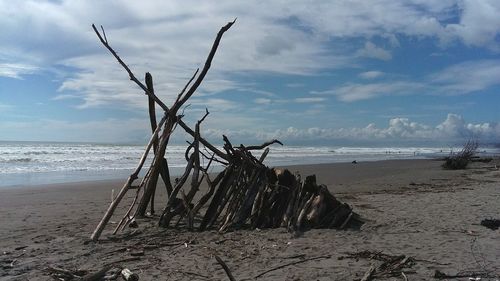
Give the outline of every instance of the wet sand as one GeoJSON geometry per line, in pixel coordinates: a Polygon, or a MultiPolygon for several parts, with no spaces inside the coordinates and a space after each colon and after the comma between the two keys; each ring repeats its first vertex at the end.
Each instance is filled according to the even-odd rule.
{"type": "MultiPolygon", "coordinates": [[[[161,229],[156,227],[156,220],[139,220],[139,227],[111,237],[111,231],[132,200],[135,192],[129,192],[97,244],[85,244],[110,203],[112,189],[117,193],[126,179],[21,187],[0,190],[0,280],[53,280],[46,269],[50,266],[71,269],[99,270],[107,263],[129,259],[134,254],[140,254],[133,260],[118,263],[139,274],[141,280],[228,280],[223,270],[213,257],[214,252],[225,261],[237,280],[359,280],[375,260],[342,258],[349,253],[367,250],[395,255],[407,255],[416,259],[412,267],[406,269],[408,280],[432,280],[435,269],[452,274],[468,271],[500,273],[500,230],[491,230],[478,224],[483,218],[500,218],[500,171],[494,168],[498,163],[474,163],[469,169],[462,171],[441,170],[439,160],[394,160],[373,162],[308,165],[288,167],[293,171],[298,171],[304,176],[316,173],[318,183],[326,184],[340,200],[349,204],[367,221],[360,231],[346,230],[313,229],[298,236],[289,234],[284,228],[253,231],[242,230],[221,234],[211,231],[196,233],[178,229],[161,229]],[[324,258],[290,265],[255,278],[259,274],[273,267],[320,256],[324,258]],[[156,245],[153,250],[144,245],[156,245]],[[137,235],[129,236],[132,231],[137,235]]],[[[161,191],[156,204],[160,208],[164,206],[165,196],[161,191]]],[[[399,276],[388,280],[404,280],[399,276]]]]}

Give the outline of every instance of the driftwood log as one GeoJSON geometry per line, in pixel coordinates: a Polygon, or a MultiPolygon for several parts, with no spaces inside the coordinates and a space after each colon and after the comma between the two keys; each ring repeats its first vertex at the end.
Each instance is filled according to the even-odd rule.
{"type": "Polygon", "coordinates": [[[222,150],[216,147],[201,136],[201,125],[209,113],[207,108],[205,115],[196,122],[194,130],[182,120],[183,114],[178,112],[199,87],[208,71],[224,33],[229,30],[235,21],[222,26],[216,37],[202,70],[197,70],[177,97],[170,108],[155,95],[152,75],[146,72],[144,84],[138,80],[130,69],[109,44],[104,30],[101,25],[102,34],[93,24],[93,29],[103,45],[115,58],[128,74],[130,79],[140,87],[148,97],[148,105],[152,135],[135,171],[131,174],[92,234],[91,240],[98,240],[103,230],[126,193],[132,189],[136,191],[136,195],[128,210],[115,229],[114,233],[145,215],[149,205],[151,214],[155,212],[154,199],[159,178],[165,183],[168,199],[160,215],[159,226],[170,227],[184,220],[188,229],[200,231],[208,229],[216,229],[221,232],[242,228],[267,228],[286,227],[293,231],[311,228],[336,228],[340,229],[360,226],[363,222],[350,206],[337,200],[328,190],[326,186],[317,184],[315,176],[309,176],[302,180],[300,175],[284,170],[268,168],[263,163],[269,151],[269,146],[275,144],[284,145],[276,139],[256,146],[233,146],[229,139],[224,135],[222,150]],[[166,152],[170,137],[178,126],[193,138],[186,150],[185,156],[187,164],[184,172],[174,184],[170,181],[170,175],[166,152]],[[133,185],[145,163],[145,159],[151,150],[155,155],[139,185],[133,185]],[[208,172],[213,161],[223,165],[224,169],[215,176],[208,172]],[[194,199],[204,181],[208,184],[208,191],[195,203],[194,199]],[[160,106],[164,113],[163,118],[157,123],[155,106],[160,106]],[[264,150],[257,159],[251,151],[264,150]]]}

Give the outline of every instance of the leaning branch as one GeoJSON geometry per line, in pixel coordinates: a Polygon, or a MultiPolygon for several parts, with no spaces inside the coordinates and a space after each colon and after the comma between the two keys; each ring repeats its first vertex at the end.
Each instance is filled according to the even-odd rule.
{"type": "MultiPolygon", "coordinates": [[[[211,144],[206,140],[204,138],[200,137],[199,140],[202,144],[213,152],[219,157],[227,161],[230,159],[228,155],[221,151],[211,144]]],[[[179,119],[178,122],[179,125],[189,134],[193,137],[195,136],[195,132],[185,123],[184,123],[182,119],[179,119]]]]}
{"type": "Polygon", "coordinates": [[[236,19],[233,21],[228,23],[220,29],[213,44],[210,52],[207,58],[204,66],[202,70],[197,78],[191,87],[187,92],[184,97],[182,97],[180,101],[173,106],[173,112],[177,112],[177,111],[194,93],[203,80],[209,69],[218,47],[224,33],[235,23],[236,19]]]}
{"type": "MultiPolygon", "coordinates": [[[[165,112],[169,112],[169,108],[157,97],[152,93],[149,90],[143,83],[138,80],[130,69],[125,63],[117,54],[113,48],[108,44],[107,38],[103,38],[103,37],[97,29],[95,25],[93,24],[92,23],[92,27],[94,31],[100,40],[102,44],[106,47],[117,60],[119,63],[127,72],[129,74],[130,80],[134,81],[145,93],[151,97],[157,102],[160,107],[162,107],[165,112]]],[[[104,30],[101,25],[101,27],[103,31],[104,34],[104,30]]]]}
{"type": "Polygon", "coordinates": [[[126,193],[130,188],[134,180],[137,179],[139,173],[143,166],[149,152],[154,142],[157,138],[159,132],[162,126],[166,119],[165,115],[161,120],[153,134],[147,146],[145,151],[142,156],[136,169],[129,177],[117,196],[111,203],[102,219],[92,234],[90,239],[93,241],[97,241],[106,225],[114,212],[119,203],[126,193]]]}

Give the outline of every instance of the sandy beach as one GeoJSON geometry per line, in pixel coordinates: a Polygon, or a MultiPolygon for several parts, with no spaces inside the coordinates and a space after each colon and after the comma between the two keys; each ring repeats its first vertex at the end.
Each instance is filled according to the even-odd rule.
{"type": "MultiPolygon", "coordinates": [[[[410,267],[403,269],[408,280],[432,280],[436,270],[449,274],[483,273],[492,276],[481,280],[494,280],[500,272],[500,230],[491,230],[479,224],[482,219],[500,217],[500,172],[494,165],[500,166],[498,160],[488,163],[474,163],[468,170],[456,171],[443,170],[437,160],[393,160],[387,161],[293,166],[288,168],[303,175],[316,174],[318,183],[325,184],[338,199],[351,205],[366,221],[360,231],[348,230],[313,229],[298,235],[292,235],[282,228],[251,231],[242,230],[221,234],[211,231],[197,233],[179,229],[162,229],[156,227],[157,218],[141,220],[137,229],[131,229],[117,235],[111,235],[115,223],[126,210],[135,192],[129,192],[98,243],[85,243],[107,208],[111,199],[111,190],[119,191],[125,179],[11,188],[0,190],[0,280],[53,280],[47,267],[56,267],[70,270],[83,269],[91,272],[101,270],[105,264],[117,261],[139,275],[141,280],[228,280],[222,268],[213,257],[214,252],[225,261],[237,280],[360,280],[371,265],[381,263],[369,258],[350,258],[350,254],[366,251],[378,252],[395,256],[405,255],[414,259],[410,267]],[[281,265],[279,269],[264,273],[281,265]]],[[[165,194],[159,194],[157,206],[164,206],[165,194]]],[[[404,280],[404,276],[377,278],[383,280],[404,280]]],[[[453,280],[470,280],[465,277],[453,280]]]]}

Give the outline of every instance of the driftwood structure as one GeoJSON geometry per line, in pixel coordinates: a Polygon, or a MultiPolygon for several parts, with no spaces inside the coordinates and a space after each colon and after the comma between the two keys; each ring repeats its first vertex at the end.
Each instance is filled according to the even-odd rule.
{"type": "Polygon", "coordinates": [[[466,169],[469,163],[473,161],[479,145],[477,141],[470,139],[464,145],[461,151],[457,153],[450,152],[450,155],[444,159],[446,161],[442,165],[443,168],[453,170],[466,169]]]}
{"type": "Polygon", "coordinates": [[[155,211],[154,201],[157,184],[160,179],[165,183],[168,198],[159,219],[159,226],[168,227],[184,221],[188,229],[200,231],[208,229],[216,229],[221,232],[244,227],[255,229],[262,228],[287,227],[292,230],[299,230],[309,228],[337,228],[358,227],[362,223],[358,215],[354,213],[349,205],[340,202],[329,192],[326,186],[317,184],[315,176],[309,176],[302,180],[300,176],[287,170],[272,169],[265,166],[263,162],[269,151],[268,145],[283,143],[275,139],[258,146],[234,146],[227,137],[223,136],[223,148],[219,149],[201,136],[201,125],[209,113],[208,111],[195,125],[193,129],[184,122],[179,111],[200,85],[208,71],[223,35],[234,24],[234,20],[222,27],[216,37],[202,70],[197,70],[179,94],[173,105],[169,107],[158,98],[154,92],[152,75],[146,72],[144,85],[133,73],[109,44],[103,27],[100,32],[93,24],[93,29],[101,42],[127,72],[130,78],[142,89],[149,99],[149,112],[152,135],[135,171],[129,176],[123,187],[111,203],[104,216],[92,234],[91,239],[97,241],[103,230],[126,193],[131,189],[136,191],[136,196],[126,213],[116,227],[114,233],[128,225],[135,222],[135,218],[145,216],[149,206],[151,214],[155,211]],[[193,138],[184,154],[187,164],[184,173],[173,184],[170,179],[166,150],[171,135],[179,126],[193,138]],[[151,149],[155,155],[140,184],[134,185],[151,149]],[[215,175],[209,173],[210,165],[215,162],[221,163],[224,167],[223,171],[215,175]],[[207,182],[208,190],[195,203],[195,197],[203,182],[207,182]],[[164,113],[160,121],[156,120],[155,106],[160,106],[164,113]],[[251,152],[264,151],[257,157],[251,152]]]}

